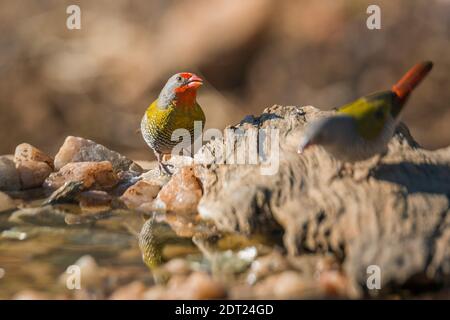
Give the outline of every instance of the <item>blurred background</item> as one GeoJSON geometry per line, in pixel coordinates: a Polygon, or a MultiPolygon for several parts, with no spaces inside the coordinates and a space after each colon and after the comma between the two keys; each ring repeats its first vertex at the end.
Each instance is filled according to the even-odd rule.
{"type": "Polygon", "coordinates": [[[176,72],[193,71],[206,78],[206,85],[201,89],[198,100],[206,112],[208,127],[221,128],[235,123],[248,114],[259,114],[264,108],[274,104],[291,105],[312,105],[325,109],[341,105],[365,94],[389,88],[407,69],[420,60],[428,59],[435,62],[435,68],[413,95],[404,113],[404,119],[417,141],[426,148],[433,149],[450,145],[450,0],[405,0],[401,1],[327,0],[213,0],[178,1],[174,0],[57,1],[1,0],[0,8],[0,154],[12,154],[17,143],[28,142],[54,155],[68,134],[92,139],[136,159],[152,159],[153,155],[146,146],[137,130],[146,107],[154,100],[169,77],[176,72]],[[371,3],[381,6],[382,30],[368,30],[366,26],[367,8],[371,3]],[[66,29],[67,5],[76,4],[81,7],[81,30],[66,29]]]}

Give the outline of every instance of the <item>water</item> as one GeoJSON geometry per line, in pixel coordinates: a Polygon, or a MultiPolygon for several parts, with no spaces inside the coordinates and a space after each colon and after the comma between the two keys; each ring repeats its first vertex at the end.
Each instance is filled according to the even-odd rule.
{"type": "Polygon", "coordinates": [[[196,219],[195,215],[168,213],[153,213],[145,215],[135,211],[122,208],[80,210],[79,206],[74,204],[60,204],[41,206],[42,199],[21,203],[29,209],[0,213],[0,267],[3,271],[0,280],[0,299],[10,299],[23,292],[29,290],[43,294],[45,298],[60,299],[81,297],[77,291],[67,289],[67,269],[82,257],[91,256],[98,266],[93,277],[98,279],[92,280],[95,286],[84,292],[81,298],[106,298],[121,286],[134,281],[139,281],[149,287],[167,281],[167,275],[160,271],[160,266],[171,259],[183,258],[193,270],[204,270],[222,278],[227,278],[246,269],[257,254],[256,245],[264,252],[264,239],[255,238],[249,239],[245,237],[231,234],[225,235],[217,232],[212,224],[196,219]],[[240,255],[234,253],[246,248],[255,248],[240,255]]]}

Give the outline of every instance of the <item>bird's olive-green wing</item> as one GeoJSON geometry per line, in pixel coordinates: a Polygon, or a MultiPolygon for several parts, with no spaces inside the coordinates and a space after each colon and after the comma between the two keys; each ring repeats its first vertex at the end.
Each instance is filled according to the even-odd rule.
{"type": "Polygon", "coordinates": [[[353,102],[343,106],[337,110],[337,113],[348,115],[354,118],[356,122],[358,131],[361,136],[368,140],[372,140],[377,138],[383,129],[392,109],[393,101],[393,95],[391,91],[377,93],[361,98],[353,102]]]}

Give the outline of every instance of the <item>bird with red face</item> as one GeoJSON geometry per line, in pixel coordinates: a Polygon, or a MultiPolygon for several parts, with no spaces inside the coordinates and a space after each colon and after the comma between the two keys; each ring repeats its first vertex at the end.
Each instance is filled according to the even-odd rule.
{"type": "Polygon", "coordinates": [[[145,141],[154,152],[158,161],[161,173],[171,174],[167,166],[163,161],[163,155],[171,153],[173,148],[179,143],[178,139],[172,139],[172,133],[178,129],[185,129],[191,134],[191,142],[194,142],[194,125],[195,121],[200,121],[203,129],[205,122],[205,116],[203,111],[196,99],[198,88],[203,85],[203,80],[195,74],[187,72],[184,72],[173,75],[169,79],[157,98],[147,109],[141,121],[141,132],[145,141]]]}

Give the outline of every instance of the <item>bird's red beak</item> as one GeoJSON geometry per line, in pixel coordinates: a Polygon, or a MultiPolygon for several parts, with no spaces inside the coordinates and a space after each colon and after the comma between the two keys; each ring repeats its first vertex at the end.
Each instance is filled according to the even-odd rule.
{"type": "Polygon", "coordinates": [[[194,74],[192,74],[192,75],[189,79],[186,86],[189,88],[197,89],[198,88],[203,85],[203,79],[194,74]]]}

